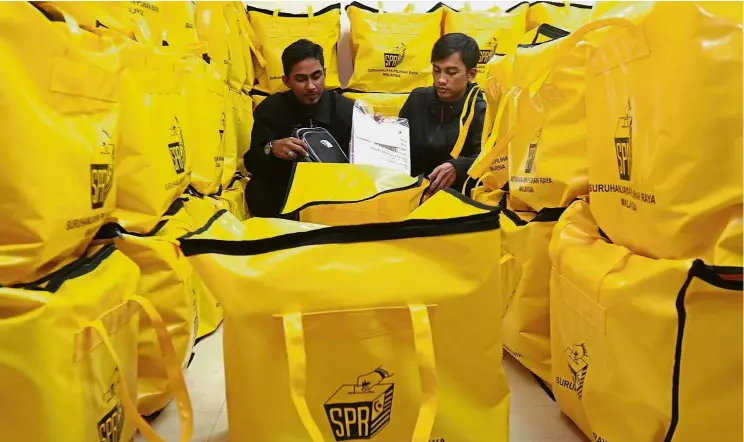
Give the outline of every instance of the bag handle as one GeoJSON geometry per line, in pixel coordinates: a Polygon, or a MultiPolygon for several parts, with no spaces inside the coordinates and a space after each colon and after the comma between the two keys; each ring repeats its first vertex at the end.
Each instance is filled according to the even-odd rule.
{"type": "MultiPolygon", "coordinates": [[[[419,303],[407,306],[412,322],[415,346],[422,385],[422,402],[418,417],[413,431],[412,442],[428,442],[434,425],[438,403],[438,380],[431,327],[427,306],[419,303]]],[[[294,405],[305,428],[309,434],[312,442],[324,442],[323,434],[313,418],[306,400],[307,370],[304,331],[301,313],[297,312],[282,315],[289,370],[290,391],[294,405]]]]}
{"type": "MultiPolygon", "coordinates": [[[[155,308],[148,300],[134,294],[127,300],[137,304],[149,319],[156,333],[165,363],[165,370],[178,408],[181,427],[181,433],[180,442],[189,442],[193,432],[193,413],[190,399],[181,368],[181,364],[177,360],[175,350],[163,320],[155,308]]],[[[139,413],[135,404],[129,393],[128,382],[123,374],[121,361],[101,318],[93,322],[88,330],[94,330],[99,336],[109,353],[120,373],[119,394],[127,419],[132,419],[134,423],[148,442],[165,442],[145,420],[139,413]]]]}
{"type": "Polygon", "coordinates": [[[514,125],[510,125],[510,130],[499,140],[498,138],[501,127],[501,122],[508,104],[509,100],[520,94],[520,89],[517,87],[512,87],[500,100],[496,116],[493,123],[491,133],[482,149],[481,153],[468,171],[469,176],[475,178],[480,178],[495,160],[497,156],[502,150],[503,145],[508,143],[515,136],[514,125]],[[505,143],[501,142],[508,139],[505,143]]]}
{"type": "Polygon", "coordinates": [[[253,42],[259,40],[255,31],[247,18],[246,14],[242,13],[242,11],[238,11],[238,19],[241,30],[241,32],[245,34],[247,42],[251,51],[254,55],[257,61],[261,67],[265,67],[267,62],[265,58],[262,54],[256,47],[253,42]]]}
{"type": "Polygon", "coordinates": [[[472,122],[474,118],[475,107],[480,89],[476,84],[468,94],[464,103],[459,123],[459,131],[458,138],[451,151],[450,156],[455,159],[458,158],[463,148],[472,122]],[[463,122],[464,117],[468,114],[467,119],[463,122]]]}
{"type": "Polygon", "coordinates": [[[58,5],[53,3],[45,2],[34,2],[34,5],[39,8],[48,13],[57,15],[61,17],[64,21],[69,31],[72,35],[77,36],[81,35],[81,27],[72,15],[71,15],[58,5]]]}

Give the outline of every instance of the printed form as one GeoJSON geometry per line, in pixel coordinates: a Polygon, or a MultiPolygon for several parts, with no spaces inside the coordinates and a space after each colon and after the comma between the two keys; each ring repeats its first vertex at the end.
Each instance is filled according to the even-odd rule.
{"type": "Polygon", "coordinates": [[[350,161],[354,164],[360,164],[371,165],[390,169],[410,174],[411,168],[410,141],[410,133],[406,120],[394,119],[386,119],[380,122],[375,121],[374,116],[366,113],[355,107],[353,111],[351,156],[350,161]]]}

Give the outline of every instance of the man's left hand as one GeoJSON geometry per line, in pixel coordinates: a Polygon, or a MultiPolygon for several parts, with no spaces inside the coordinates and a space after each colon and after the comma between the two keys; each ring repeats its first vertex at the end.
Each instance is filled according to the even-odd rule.
{"type": "Polygon", "coordinates": [[[431,183],[428,193],[432,195],[440,190],[451,187],[456,178],[456,171],[454,165],[448,162],[446,162],[437,167],[428,177],[431,183]]]}

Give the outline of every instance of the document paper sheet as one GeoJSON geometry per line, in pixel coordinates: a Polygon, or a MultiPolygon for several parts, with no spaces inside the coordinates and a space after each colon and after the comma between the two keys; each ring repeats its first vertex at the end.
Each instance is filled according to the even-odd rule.
{"type": "Polygon", "coordinates": [[[411,169],[410,138],[409,128],[404,124],[405,120],[389,119],[377,122],[371,114],[367,114],[355,107],[353,111],[351,156],[350,161],[354,164],[362,164],[382,167],[410,174],[411,169]]]}

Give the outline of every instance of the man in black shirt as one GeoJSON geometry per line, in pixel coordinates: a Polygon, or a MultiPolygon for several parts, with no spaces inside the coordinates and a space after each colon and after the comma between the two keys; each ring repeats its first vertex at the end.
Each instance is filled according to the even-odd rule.
{"type": "Polygon", "coordinates": [[[414,89],[399,113],[399,117],[409,120],[411,153],[411,176],[427,175],[432,183],[430,193],[450,187],[460,190],[465,183],[467,172],[480,152],[481,146],[481,138],[486,108],[486,103],[479,92],[475,99],[474,117],[468,131],[464,146],[458,158],[453,160],[450,153],[458,138],[460,127],[460,117],[468,95],[475,86],[473,82],[477,72],[477,65],[480,55],[479,47],[474,39],[461,33],[444,34],[434,45],[431,57],[434,86],[414,89]]]}
{"type": "Polygon", "coordinates": [[[348,155],[351,133],[353,102],[337,93],[324,90],[326,74],[322,47],[308,40],[302,39],[291,44],[283,51],[282,58],[284,73],[283,82],[290,90],[267,97],[254,111],[254,125],[252,130],[251,147],[244,156],[245,166],[251,177],[246,189],[246,201],[252,215],[262,217],[278,217],[287,191],[293,162],[307,158],[307,149],[302,141],[291,136],[295,129],[302,127],[323,127],[331,134],[348,155]]]}

